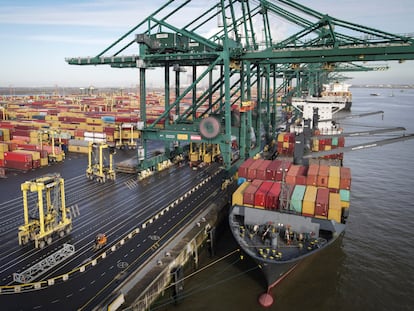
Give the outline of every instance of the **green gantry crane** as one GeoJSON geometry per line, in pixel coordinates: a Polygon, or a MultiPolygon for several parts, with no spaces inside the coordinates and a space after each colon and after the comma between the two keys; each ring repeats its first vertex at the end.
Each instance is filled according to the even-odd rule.
{"type": "Polygon", "coordinates": [[[72,65],[107,65],[117,68],[136,68],[139,72],[142,146],[138,151],[140,160],[139,169],[143,170],[153,167],[173,154],[174,149],[189,143],[218,145],[224,165],[230,172],[234,171],[242,160],[262,150],[264,145],[273,138],[276,130],[276,107],[278,94],[292,94],[292,84],[295,92],[317,93],[320,86],[340,71],[372,70],[364,65],[357,65],[362,62],[395,60],[400,61],[414,59],[414,40],[410,37],[393,34],[348,22],[317,12],[293,1],[283,0],[218,0],[216,4],[204,9],[196,16],[188,11],[191,6],[190,0],[170,0],[94,57],[72,57],[65,60],[72,65]],[[147,69],[160,68],[164,70],[165,111],[148,123],[146,109],[147,69]],[[146,145],[149,139],[165,141],[165,154],[156,158],[147,158],[146,145]],[[283,20],[294,26],[290,35],[279,41],[271,26],[275,20],[283,20]],[[189,84],[181,81],[183,72],[192,79],[189,84]],[[187,107],[181,104],[184,98],[191,98],[191,104],[187,107]],[[210,36],[204,35],[213,28],[219,30],[210,36]]]}

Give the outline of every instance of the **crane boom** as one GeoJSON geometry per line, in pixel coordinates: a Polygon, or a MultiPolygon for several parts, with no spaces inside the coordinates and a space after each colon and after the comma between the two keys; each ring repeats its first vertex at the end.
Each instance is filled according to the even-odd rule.
{"type": "Polygon", "coordinates": [[[318,135],[312,136],[312,138],[319,139],[321,139],[329,137],[353,137],[362,136],[366,135],[379,134],[397,131],[404,131],[407,129],[403,127],[395,127],[391,128],[378,129],[370,130],[353,132],[343,133],[328,135],[318,135]]]}
{"type": "Polygon", "coordinates": [[[372,115],[379,114],[384,114],[384,111],[372,111],[374,112],[369,112],[358,114],[354,114],[342,116],[338,116],[338,117],[330,119],[326,119],[318,120],[320,122],[324,122],[342,120],[347,119],[358,118],[372,115]]]}
{"type": "Polygon", "coordinates": [[[303,156],[306,159],[320,157],[329,155],[336,154],[349,151],[353,151],[377,147],[406,140],[414,138],[414,134],[407,134],[402,136],[386,139],[366,143],[362,144],[345,147],[338,148],[330,150],[311,153],[303,156]]]}

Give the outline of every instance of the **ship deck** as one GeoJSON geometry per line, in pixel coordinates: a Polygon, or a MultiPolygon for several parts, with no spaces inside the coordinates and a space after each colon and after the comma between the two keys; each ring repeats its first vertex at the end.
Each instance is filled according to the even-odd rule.
{"type": "Polygon", "coordinates": [[[231,223],[231,228],[235,237],[244,251],[254,258],[268,262],[284,262],[293,260],[311,253],[326,246],[333,237],[333,233],[325,230],[320,230],[317,232],[298,232],[291,229],[288,225],[267,223],[263,224],[245,224],[243,215],[233,215],[231,223]]]}

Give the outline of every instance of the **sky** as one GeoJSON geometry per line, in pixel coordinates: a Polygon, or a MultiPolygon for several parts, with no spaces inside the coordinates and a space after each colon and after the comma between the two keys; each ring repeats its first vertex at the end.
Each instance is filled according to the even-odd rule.
{"type": "MultiPolygon", "coordinates": [[[[97,55],[143,20],[163,4],[166,0],[35,0],[2,0],[0,7],[0,87],[85,87],[89,86],[100,87],[114,86],[119,87],[133,87],[139,82],[137,69],[119,69],[106,66],[76,66],[67,64],[65,57],[84,57],[97,55]]],[[[301,4],[334,17],[391,33],[400,34],[414,33],[414,5],[412,0],[379,1],[375,0],[296,0],[301,4]]],[[[387,71],[356,73],[346,73],[347,77],[352,77],[351,84],[396,84],[401,83],[414,84],[414,61],[407,61],[401,64],[394,61],[379,63],[390,67],[387,71]]],[[[193,0],[184,15],[192,17],[215,4],[218,0],[193,0]]],[[[156,84],[162,73],[155,71],[149,77],[148,87],[156,84]]],[[[276,21],[272,26],[279,32],[280,39],[286,38],[285,28],[276,21]]],[[[133,49],[129,54],[138,54],[138,47],[134,44],[133,49]]],[[[179,24],[181,16],[177,15],[172,24],[179,24]]],[[[215,29],[202,29],[203,34],[207,34],[215,29]]]]}

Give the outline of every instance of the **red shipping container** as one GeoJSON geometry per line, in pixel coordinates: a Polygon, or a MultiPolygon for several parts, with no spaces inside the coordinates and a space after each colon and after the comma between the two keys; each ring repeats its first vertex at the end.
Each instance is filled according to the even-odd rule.
{"type": "Polygon", "coordinates": [[[14,152],[10,151],[12,152],[4,152],[4,160],[20,162],[25,162],[23,163],[30,162],[31,164],[32,160],[32,155],[28,153],[29,154],[24,153],[14,152]]]}
{"type": "Polygon", "coordinates": [[[280,160],[273,160],[268,166],[266,169],[266,180],[276,180],[276,174],[279,168],[282,163],[282,161],[280,160]]]}
{"type": "Polygon", "coordinates": [[[248,178],[247,177],[248,168],[255,160],[253,158],[249,158],[243,162],[240,166],[238,170],[238,177],[248,178]]]}
{"type": "Polygon", "coordinates": [[[84,134],[85,130],[81,129],[76,129],[74,132],[74,136],[77,137],[84,137],[84,134]]]}
{"type": "Polygon", "coordinates": [[[263,159],[259,159],[257,160],[256,160],[248,167],[247,172],[247,178],[248,180],[252,180],[256,179],[257,173],[257,168],[262,164],[264,160],[263,159]]]}
{"type": "Polygon", "coordinates": [[[21,161],[9,160],[4,160],[4,167],[14,169],[26,171],[31,169],[32,167],[32,161],[25,162],[21,161]]]}
{"type": "Polygon", "coordinates": [[[108,134],[112,134],[113,135],[115,131],[115,128],[111,127],[104,127],[104,133],[108,134]]]}
{"type": "Polygon", "coordinates": [[[295,134],[293,133],[285,133],[283,137],[283,141],[285,142],[294,143],[295,141],[295,134]]]}
{"type": "Polygon", "coordinates": [[[306,185],[307,179],[307,175],[308,167],[302,165],[300,166],[299,167],[298,174],[296,178],[296,184],[301,185],[306,185]]]}
{"type": "Polygon", "coordinates": [[[327,188],[318,188],[317,193],[315,205],[315,215],[318,216],[326,218],[328,216],[329,200],[329,189],[327,188]]]}
{"type": "Polygon", "coordinates": [[[256,177],[257,179],[266,180],[266,172],[267,168],[270,164],[273,161],[269,160],[263,160],[262,164],[260,165],[259,166],[256,171],[256,177]]]}
{"type": "Polygon", "coordinates": [[[245,205],[249,205],[254,206],[255,196],[255,194],[257,190],[260,186],[262,182],[258,183],[259,180],[255,180],[246,188],[243,194],[243,204],[245,205]]]}
{"type": "Polygon", "coordinates": [[[17,146],[17,148],[26,150],[37,151],[40,149],[40,146],[33,144],[22,144],[18,143],[17,146]]]}
{"type": "Polygon", "coordinates": [[[263,181],[262,183],[255,193],[254,206],[257,207],[261,208],[265,208],[266,203],[266,199],[267,195],[273,184],[273,182],[271,181],[263,181]]]}
{"type": "Polygon", "coordinates": [[[273,182],[272,186],[267,194],[266,199],[265,208],[268,209],[275,210],[279,208],[279,197],[281,190],[281,183],[279,182],[273,182]]]}

